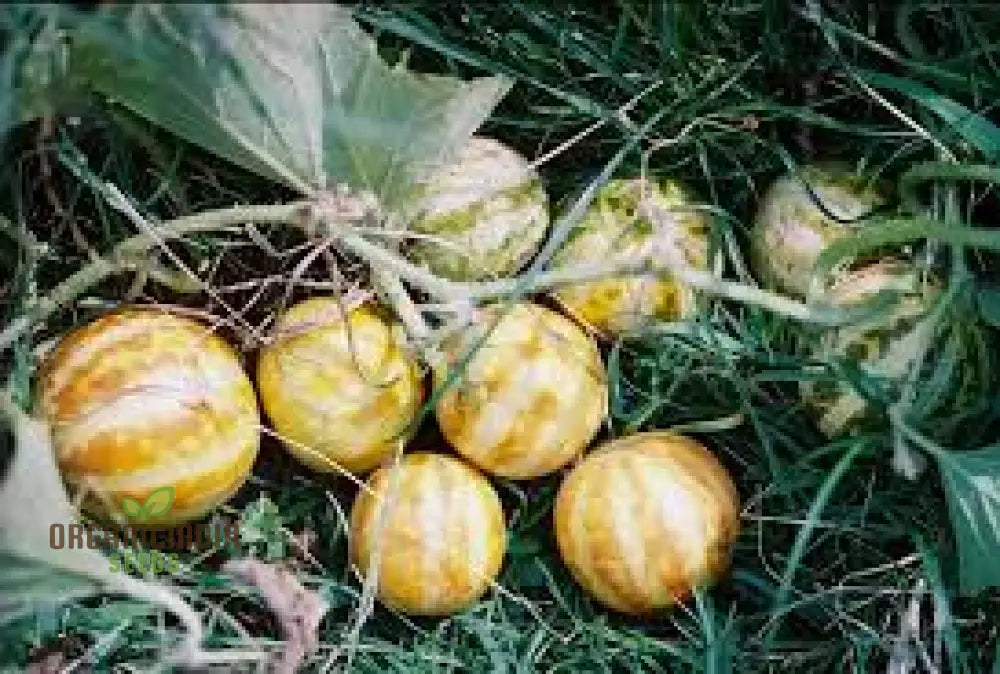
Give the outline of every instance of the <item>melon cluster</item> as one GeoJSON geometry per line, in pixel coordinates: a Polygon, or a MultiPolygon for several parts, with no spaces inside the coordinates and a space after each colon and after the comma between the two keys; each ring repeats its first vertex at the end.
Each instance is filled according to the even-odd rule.
{"type": "MultiPolygon", "coordinates": [[[[171,522],[201,517],[230,497],[250,475],[262,430],[279,438],[289,454],[313,471],[366,477],[350,513],[350,561],[389,608],[417,615],[445,615],[470,607],[496,583],[507,547],[505,514],[494,480],[527,480],[566,471],[555,509],[554,533],[568,569],[584,589],[611,609],[642,614],[669,606],[716,579],[726,570],[738,530],[738,497],[731,478],[710,451],[690,438],[656,431],[605,443],[588,454],[608,415],[608,380],[598,339],[629,335],[659,321],[685,320],[696,311],[696,294],[666,273],[606,278],[562,287],[551,298],[478,307],[440,346],[441,357],[426,367],[409,346],[403,329],[385,307],[327,296],[307,298],[282,312],[256,358],[255,390],[237,355],[207,324],[141,306],[109,313],[65,337],[43,367],[36,410],[51,422],[60,465],[68,482],[86,495],[84,506],[97,517],[120,517],[122,499],[143,500],[151,491],[169,484],[177,491],[171,522]],[[444,446],[406,452],[432,388],[437,393],[434,415],[444,446]]],[[[536,254],[549,224],[548,199],[536,172],[522,156],[494,140],[476,137],[459,157],[421,185],[409,225],[419,235],[405,251],[412,261],[450,279],[473,280],[515,274],[536,254]]],[[[553,258],[552,268],[610,261],[708,266],[709,221],[691,193],[677,182],[628,179],[608,183],[553,258]]]]}
{"type": "MultiPolygon", "coordinates": [[[[850,260],[829,275],[814,278],[814,268],[823,249],[867,225],[866,217],[887,200],[880,189],[860,175],[836,164],[815,164],[777,179],[763,197],[751,233],[752,262],[757,275],[768,287],[795,297],[846,308],[857,306],[883,292],[892,292],[896,299],[890,310],[849,325],[825,331],[815,343],[812,355],[824,360],[842,359],[859,367],[863,372],[891,386],[898,384],[917,366],[932,337],[928,315],[941,291],[940,283],[899,251],[888,251],[884,255],[850,260]]],[[[803,381],[800,388],[806,405],[814,414],[820,429],[828,438],[857,431],[874,418],[873,411],[862,394],[845,383],[803,381]]]]}
{"type": "MultiPolygon", "coordinates": [[[[171,509],[150,523],[181,522],[204,516],[236,492],[252,472],[264,419],[291,455],[312,471],[368,476],[350,514],[350,559],[388,607],[413,614],[444,615],[472,606],[497,581],[506,549],[505,515],[492,479],[528,480],[565,470],[554,508],[554,538],[570,573],[589,594],[613,610],[640,615],[673,605],[726,572],[739,529],[739,499],[731,477],[708,448],[685,436],[655,430],[602,443],[588,453],[608,414],[608,380],[598,340],[631,336],[657,323],[688,319],[697,312],[698,295],[666,272],[603,277],[561,286],[545,300],[480,306],[449,332],[431,366],[420,363],[400,325],[384,307],[327,296],[307,298],[281,313],[256,362],[256,392],[237,355],[207,324],[177,315],[136,306],[112,312],[68,334],[44,362],[39,379],[36,411],[50,422],[60,468],[91,514],[119,517],[123,501],[141,501],[165,485],[176,491],[171,509]],[[405,452],[433,386],[442,445],[435,451],[405,452]]],[[[939,288],[902,257],[858,261],[832,278],[810,278],[821,250],[850,233],[882,199],[879,192],[836,166],[814,166],[776,181],[763,199],[750,239],[754,268],[765,285],[793,296],[849,307],[887,289],[901,297],[890,313],[824,333],[815,348],[821,357],[852,359],[873,374],[894,380],[905,375],[928,335],[923,319],[939,288]]],[[[534,257],[549,225],[548,200],[537,173],[523,157],[495,140],[475,137],[463,153],[421,185],[409,222],[416,237],[405,253],[440,276],[467,281],[514,275],[534,257]]],[[[690,190],[673,180],[610,180],[555,252],[550,267],[559,270],[607,263],[709,269],[709,217],[690,190]]],[[[854,427],[868,415],[866,401],[853,389],[804,382],[803,394],[824,432],[832,436],[854,427]]]]}

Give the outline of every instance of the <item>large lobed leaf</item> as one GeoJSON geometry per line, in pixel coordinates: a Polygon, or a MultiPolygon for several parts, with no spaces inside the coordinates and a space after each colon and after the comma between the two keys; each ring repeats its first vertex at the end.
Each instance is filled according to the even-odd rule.
{"type": "Polygon", "coordinates": [[[14,409],[9,409],[15,440],[13,460],[0,486],[0,623],[31,607],[34,603],[61,600],[93,593],[110,574],[107,560],[96,551],[75,549],[53,550],[50,545],[50,525],[57,524],[67,526],[76,520],[75,511],[67,498],[55,461],[47,426],[14,409]]]}
{"type": "Polygon", "coordinates": [[[105,591],[127,593],[138,599],[158,603],[174,612],[185,624],[190,642],[195,646],[200,640],[200,619],[176,592],[157,582],[123,575],[110,570],[107,558],[95,550],[65,547],[54,550],[50,543],[50,527],[57,524],[66,527],[78,520],[77,512],[68,499],[55,459],[48,425],[21,411],[0,391],[0,421],[9,420],[15,438],[13,459],[0,483],[0,625],[43,606],[56,604],[105,591]]]}
{"type": "Polygon", "coordinates": [[[989,587],[1000,587],[1000,485],[1000,445],[973,451],[936,453],[958,549],[960,586],[963,593],[972,594],[989,587]]]}
{"type": "Polygon", "coordinates": [[[108,7],[80,26],[75,38],[73,69],[101,93],[164,128],[218,156],[308,194],[340,182],[373,192],[390,208],[406,196],[416,180],[437,165],[450,159],[479,127],[511,85],[500,76],[467,81],[450,77],[419,75],[387,64],[377,55],[375,42],[355,23],[348,8],[335,5],[254,3],[225,5],[191,4],[108,7]]]}

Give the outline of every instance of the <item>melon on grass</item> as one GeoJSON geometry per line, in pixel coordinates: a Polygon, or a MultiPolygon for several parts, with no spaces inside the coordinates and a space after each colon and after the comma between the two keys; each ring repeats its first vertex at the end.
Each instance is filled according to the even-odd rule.
{"type": "Polygon", "coordinates": [[[362,575],[368,578],[373,573],[378,596],[387,606],[408,613],[423,615],[446,615],[466,608],[482,596],[498,575],[506,548],[506,533],[504,516],[498,495],[483,475],[458,459],[434,453],[414,453],[403,457],[398,465],[382,467],[369,477],[366,487],[359,491],[350,516],[350,557],[362,575]]]}
{"type": "Polygon", "coordinates": [[[369,471],[394,452],[424,400],[422,378],[416,358],[407,350],[402,328],[386,319],[371,305],[346,307],[334,297],[314,297],[292,306],[276,321],[274,341],[260,351],[257,378],[262,405],[276,432],[282,437],[289,452],[314,470],[328,472],[343,470],[358,473],[369,471]]]}
{"type": "Polygon", "coordinates": [[[751,253],[753,266],[761,281],[769,286],[798,297],[806,297],[809,293],[809,286],[812,269],[823,249],[838,240],[852,234],[860,223],[839,222],[856,220],[866,215],[884,202],[880,193],[862,178],[835,164],[817,164],[802,168],[799,175],[789,174],[777,179],[767,191],[758,210],[751,234],[751,253]],[[803,182],[808,185],[830,213],[839,219],[830,218],[812,199],[803,182]]]}
{"type": "Polygon", "coordinates": [[[259,416],[255,394],[237,355],[219,336],[197,321],[149,308],[131,307],[110,313],[67,334],[42,364],[35,406],[39,415],[50,423],[59,466],[68,483],[85,491],[84,506],[97,516],[123,515],[122,502],[127,498],[142,504],[152,492],[171,486],[174,500],[166,512],[151,516],[145,523],[173,523],[200,517],[230,497],[243,484],[251,470],[259,447],[259,416]]]}
{"type": "Polygon", "coordinates": [[[606,416],[608,395],[606,374],[595,342],[580,327],[561,315],[542,306],[524,302],[509,307],[496,305],[478,311],[471,324],[444,344],[445,361],[435,368],[435,382],[441,387],[470,350],[478,346],[464,368],[457,371],[457,378],[440,398],[435,413],[444,436],[459,453],[488,473],[514,479],[529,479],[555,471],[583,452],[606,416]]]}
{"type": "Polygon", "coordinates": [[[548,199],[537,173],[521,155],[498,141],[484,137],[473,137],[456,159],[418,186],[413,212],[416,218],[409,227],[422,237],[413,240],[408,250],[411,259],[439,275],[456,280],[478,280],[513,275],[532,257],[539,247],[549,223],[548,199]]]}
{"type": "MultiPolygon", "coordinates": [[[[709,215],[697,209],[697,203],[689,190],[673,180],[611,180],[600,189],[594,201],[554,256],[551,265],[554,270],[584,265],[625,263],[676,263],[700,269],[708,268],[708,234],[711,225],[709,215]],[[660,218],[650,219],[641,214],[640,202],[644,199],[659,209],[660,218]]],[[[679,320],[691,316],[696,308],[694,291],[668,274],[614,276],[559,288],[554,294],[562,306],[577,319],[608,337],[636,331],[654,322],[679,320]]]]}
{"type": "Polygon", "coordinates": [[[694,588],[712,583],[728,568],[739,527],[739,497],[732,480],[715,456],[694,439],[665,432],[648,432],[611,441],[588,455],[568,474],[557,495],[554,512],[555,533],[559,552],[577,582],[592,596],[615,611],[633,614],[643,614],[668,607],[692,594],[694,588]]]}
{"type": "MultiPolygon", "coordinates": [[[[919,366],[918,358],[933,337],[932,327],[925,319],[941,290],[938,283],[909,262],[888,258],[847,272],[829,287],[824,298],[836,305],[846,307],[855,306],[874,297],[878,292],[891,290],[900,293],[897,303],[887,312],[881,312],[862,322],[832,329],[823,333],[813,354],[821,359],[847,358],[857,363],[863,371],[886,383],[898,383],[915,367],[919,366]]],[[[871,410],[863,397],[846,383],[826,383],[803,381],[801,387],[803,399],[816,416],[822,433],[832,438],[844,433],[857,430],[871,415],[871,410]]]]}

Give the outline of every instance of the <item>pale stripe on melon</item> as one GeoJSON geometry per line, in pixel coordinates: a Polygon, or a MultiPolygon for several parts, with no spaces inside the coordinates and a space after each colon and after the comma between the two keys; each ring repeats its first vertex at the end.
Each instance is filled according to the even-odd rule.
{"type": "Polygon", "coordinates": [[[436,273],[455,279],[480,279],[513,274],[528,261],[540,245],[548,224],[548,199],[538,175],[518,153],[494,139],[475,136],[452,163],[442,168],[418,188],[420,197],[413,207],[413,230],[426,237],[414,240],[409,252],[414,261],[425,264],[436,273]]]}
{"type": "Polygon", "coordinates": [[[377,594],[389,606],[402,611],[422,615],[442,615],[465,609],[484,594],[499,572],[506,546],[505,524],[499,497],[483,476],[457,459],[438,454],[419,453],[404,456],[397,466],[380,468],[369,477],[367,487],[359,492],[350,515],[350,555],[360,572],[367,576],[377,563],[377,594]]]}
{"type": "Polygon", "coordinates": [[[261,351],[258,367],[258,382],[262,404],[276,431],[287,440],[287,449],[301,461],[316,470],[330,472],[341,469],[357,472],[368,471],[396,450],[397,443],[419,409],[423,395],[420,371],[413,355],[407,352],[400,331],[368,306],[349,308],[346,323],[336,298],[322,297],[307,300],[290,308],[277,322],[275,341],[261,351]]]}
{"type": "MultiPolygon", "coordinates": [[[[599,190],[593,202],[552,259],[551,266],[556,269],[571,269],[576,265],[620,263],[680,264],[705,270],[708,266],[708,236],[710,221],[706,213],[699,210],[691,193],[677,182],[633,179],[610,181],[599,190]],[[652,219],[643,214],[647,204],[656,206],[658,218],[652,219]]],[[[694,291],[667,274],[615,276],[561,287],[553,295],[577,319],[607,336],[638,331],[657,321],[674,321],[690,317],[696,309],[694,291]]]]}
{"type": "Polygon", "coordinates": [[[569,473],[557,496],[554,514],[557,543],[561,554],[574,577],[592,596],[615,610],[630,613],[644,613],[667,606],[690,595],[694,587],[711,582],[725,569],[738,528],[738,498],[733,483],[717,460],[702,445],[682,436],[652,432],[613,441],[596,450],[569,473]]]}
{"type": "Polygon", "coordinates": [[[188,319],[148,309],[134,308],[111,313],[67,335],[42,366],[36,405],[40,414],[52,423],[54,447],[67,482],[96,491],[85,505],[101,516],[119,508],[122,497],[141,499],[163,485],[175,487],[173,508],[157,521],[172,522],[200,516],[229,497],[241,485],[250,472],[259,444],[259,419],[254,392],[233,351],[205,326],[188,319]]]}
{"type": "MultiPolygon", "coordinates": [[[[477,343],[498,316],[503,316],[451,388],[440,397],[436,412],[442,432],[457,451],[488,472],[516,479],[532,478],[559,469],[581,453],[597,431],[607,411],[607,379],[597,346],[584,331],[562,316],[536,304],[522,303],[509,308],[496,306],[479,312],[468,329],[444,345],[448,363],[458,363],[469,348],[477,343]]],[[[435,379],[441,386],[449,372],[447,363],[436,368],[435,379]]]]}

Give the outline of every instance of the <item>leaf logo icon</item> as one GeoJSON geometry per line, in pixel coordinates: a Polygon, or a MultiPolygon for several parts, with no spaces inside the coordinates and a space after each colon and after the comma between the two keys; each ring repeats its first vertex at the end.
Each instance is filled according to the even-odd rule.
{"type": "Polygon", "coordinates": [[[161,516],[169,511],[174,501],[174,486],[165,486],[152,491],[146,498],[143,503],[128,497],[123,498],[121,503],[123,512],[130,518],[144,522],[150,517],[161,516]]]}

